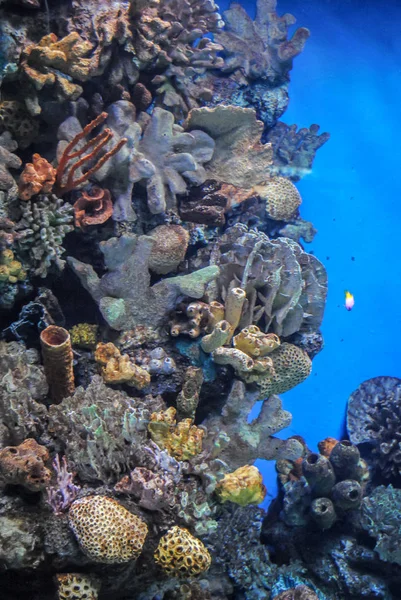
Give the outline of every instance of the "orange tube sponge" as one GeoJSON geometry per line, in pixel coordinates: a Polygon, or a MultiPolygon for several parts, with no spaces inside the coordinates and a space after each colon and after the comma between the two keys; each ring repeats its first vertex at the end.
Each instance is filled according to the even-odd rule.
{"type": "Polygon", "coordinates": [[[98,187],[93,187],[90,193],[88,192],[82,191],[80,196],[73,206],[74,210],[74,220],[75,226],[82,229],[89,225],[98,225],[107,221],[113,215],[113,204],[109,190],[98,187]]]}
{"type": "Polygon", "coordinates": [[[154,554],[155,561],[163,570],[166,574],[179,577],[195,576],[204,572],[210,567],[211,561],[211,557],[207,549],[201,541],[190,534],[189,530],[174,526],[162,537],[154,554]]]}
{"type": "Polygon", "coordinates": [[[73,367],[73,354],[71,344],[70,335],[66,329],[53,325],[51,325],[41,332],[40,338],[45,372],[47,381],[49,385],[51,399],[55,403],[60,403],[64,398],[73,394],[75,389],[73,367]]]}

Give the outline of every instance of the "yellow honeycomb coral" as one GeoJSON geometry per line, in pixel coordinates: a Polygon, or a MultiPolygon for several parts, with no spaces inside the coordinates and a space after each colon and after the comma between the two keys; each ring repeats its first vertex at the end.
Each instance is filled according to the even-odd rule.
{"type": "Polygon", "coordinates": [[[74,501],[68,512],[68,522],[83,552],[91,559],[96,562],[112,564],[117,563],[124,563],[137,558],[140,554],[148,532],[148,526],[139,518],[130,512],[114,499],[103,496],[88,496],[74,501]]]}
{"type": "Polygon", "coordinates": [[[265,183],[254,187],[254,191],[266,202],[266,212],[269,218],[276,220],[288,221],[294,218],[301,203],[302,199],[295,185],[289,180],[283,177],[273,177],[265,183]]]}
{"type": "Polygon", "coordinates": [[[88,575],[81,573],[63,573],[56,576],[58,587],[58,600],[97,600],[99,591],[101,586],[100,579],[92,575],[88,575]]]}
{"type": "Polygon", "coordinates": [[[225,475],[216,488],[216,492],[221,503],[230,501],[241,506],[246,506],[250,504],[259,504],[264,500],[266,493],[266,489],[263,484],[262,475],[255,466],[245,465],[232,472],[225,475]]]}
{"type": "Polygon", "coordinates": [[[27,278],[27,274],[22,265],[19,261],[15,260],[14,253],[10,249],[6,249],[0,252],[0,283],[16,283],[19,281],[23,281],[27,278]]]}
{"type": "Polygon", "coordinates": [[[86,349],[95,349],[97,340],[98,329],[97,325],[93,324],[85,323],[80,323],[73,326],[70,331],[71,342],[73,346],[75,346],[86,349]]]}
{"type": "Polygon", "coordinates": [[[266,398],[274,394],[281,394],[293,388],[307,378],[311,371],[312,363],[307,353],[295,345],[287,343],[283,343],[276,349],[269,356],[273,362],[273,368],[267,373],[258,373],[254,371],[249,373],[240,373],[243,380],[248,383],[255,383],[259,389],[260,397],[266,398]]]}
{"type": "Polygon", "coordinates": [[[178,460],[185,461],[201,453],[202,449],[202,441],[205,431],[192,424],[192,419],[187,418],[176,423],[176,410],[173,406],[168,409],[157,413],[152,413],[148,429],[152,439],[161,449],[166,449],[172,456],[178,460]]]}
{"type": "Polygon", "coordinates": [[[166,574],[179,577],[195,576],[204,572],[210,567],[211,561],[211,557],[208,551],[202,542],[190,534],[189,530],[174,526],[162,537],[154,554],[155,561],[163,570],[166,574]]]}

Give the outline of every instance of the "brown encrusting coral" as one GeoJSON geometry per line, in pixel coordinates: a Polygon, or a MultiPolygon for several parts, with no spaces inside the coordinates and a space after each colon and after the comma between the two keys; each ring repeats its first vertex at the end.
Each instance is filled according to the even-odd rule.
{"type": "Polygon", "coordinates": [[[8,446],[0,450],[0,481],[4,483],[15,485],[20,485],[32,491],[37,491],[44,490],[50,481],[51,475],[50,471],[45,464],[49,458],[49,452],[44,446],[40,446],[34,439],[28,439],[17,446],[8,446]]]}

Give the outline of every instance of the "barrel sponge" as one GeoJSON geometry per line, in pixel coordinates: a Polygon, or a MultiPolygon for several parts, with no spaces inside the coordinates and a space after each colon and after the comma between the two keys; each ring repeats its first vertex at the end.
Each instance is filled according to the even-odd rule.
{"type": "Polygon", "coordinates": [[[259,186],[256,185],[254,189],[258,194],[266,203],[266,212],[269,217],[274,220],[287,221],[293,219],[302,201],[302,199],[295,185],[289,180],[283,177],[273,177],[265,183],[259,186]]]}
{"type": "Polygon", "coordinates": [[[311,372],[312,364],[310,359],[306,352],[293,344],[283,343],[269,355],[273,362],[273,368],[268,374],[251,372],[241,374],[242,379],[249,383],[256,383],[259,389],[261,399],[276,394],[281,394],[293,388],[307,378],[311,372]]]}
{"type": "Polygon", "coordinates": [[[63,573],[56,576],[58,587],[58,600],[97,600],[100,587],[100,579],[92,575],[88,575],[80,573],[63,573]]]}
{"type": "Polygon", "coordinates": [[[112,564],[119,563],[124,563],[137,558],[141,552],[148,530],[147,525],[136,516],[131,513],[115,500],[104,496],[88,496],[77,500],[71,505],[68,515],[69,524],[83,552],[95,562],[112,564]]]}
{"type": "Polygon", "coordinates": [[[151,252],[149,264],[150,270],[158,274],[167,274],[174,270],[178,267],[179,263],[183,261],[189,244],[189,233],[182,226],[173,224],[171,225],[162,225],[158,226],[149,233],[149,237],[155,240],[151,252]]]}
{"type": "Polygon", "coordinates": [[[190,534],[189,530],[174,526],[162,537],[154,554],[155,562],[162,568],[166,574],[179,577],[195,576],[204,572],[210,567],[211,561],[211,557],[208,551],[202,542],[190,534]]]}

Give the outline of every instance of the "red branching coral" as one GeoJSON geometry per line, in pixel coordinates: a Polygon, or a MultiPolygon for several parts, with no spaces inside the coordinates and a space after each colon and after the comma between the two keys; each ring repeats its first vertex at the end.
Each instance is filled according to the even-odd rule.
{"type": "Polygon", "coordinates": [[[106,163],[109,158],[118,152],[127,141],[127,138],[123,138],[113,147],[102,156],[95,163],[74,180],[74,176],[78,170],[86,166],[90,165],[93,159],[97,158],[104,147],[114,135],[111,129],[107,128],[81,146],[80,143],[91,131],[104,122],[108,115],[105,111],[95,118],[95,119],[85,126],[83,130],[76,135],[66,147],[59,161],[56,178],[57,194],[60,196],[76,188],[87,180],[106,163]]]}
{"type": "Polygon", "coordinates": [[[24,168],[19,179],[18,189],[19,197],[22,200],[29,201],[31,197],[40,193],[46,194],[51,192],[56,179],[56,170],[46,159],[35,153],[32,158],[32,163],[27,163],[24,168]]]}
{"type": "Polygon", "coordinates": [[[74,222],[76,227],[83,228],[89,225],[98,225],[104,223],[112,216],[113,210],[113,206],[109,190],[94,186],[90,192],[82,191],[79,199],[73,204],[74,212],[74,222]]]}

